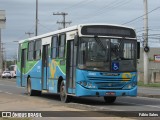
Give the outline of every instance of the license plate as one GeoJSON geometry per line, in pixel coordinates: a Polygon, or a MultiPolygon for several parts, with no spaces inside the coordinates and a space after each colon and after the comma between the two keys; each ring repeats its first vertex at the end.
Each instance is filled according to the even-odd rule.
{"type": "Polygon", "coordinates": [[[115,92],[107,92],[106,95],[109,96],[115,96],[115,92]]]}

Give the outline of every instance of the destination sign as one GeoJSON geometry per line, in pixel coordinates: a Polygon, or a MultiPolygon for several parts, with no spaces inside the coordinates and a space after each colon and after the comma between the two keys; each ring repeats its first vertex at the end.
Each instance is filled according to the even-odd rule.
{"type": "Polygon", "coordinates": [[[95,35],[99,36],[97,35],[104,36],[112,36],[121,37],[125,37],[136,38],[135,31],[132,29],[127,28],[123,27],[113,26],[99,25],[96,25],[92,26],[86,26],[82,27],[82,30],[81,31],[82,35],[95,35]]]}

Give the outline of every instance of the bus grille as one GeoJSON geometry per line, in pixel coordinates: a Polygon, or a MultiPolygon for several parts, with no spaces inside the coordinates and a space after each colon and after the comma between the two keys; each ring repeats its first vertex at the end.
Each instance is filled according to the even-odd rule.
{"type": "Polygon", "coordinates": [[[132,79],[130,78],[122,78],[116,77],[118,78],[112,77],[112,78],[98,77],[88,77],[88,79],[93,81],[94,80],[108,81],[130,81],[132,79]]]}
{"type": "Polygon", "coordinates": [[[127,83],[125,82],[104,82],[106,83],[102,82],[95,82],[96,86],[97,84],[98,89],[122,89],[122,87],[127,83]]]}
{"type": "Polygon", "coordinates": [[[105,90],[103,89],[108,90],[113,90],[111,89],[117,90],[115,89],[119,90],[122,89],[125,85],[126,84],[133,78],[128,78],[114,77],[89,77],[88,75],[88,80],[94,82],[96,85],[98,89],[100,89],[105,90]]]}

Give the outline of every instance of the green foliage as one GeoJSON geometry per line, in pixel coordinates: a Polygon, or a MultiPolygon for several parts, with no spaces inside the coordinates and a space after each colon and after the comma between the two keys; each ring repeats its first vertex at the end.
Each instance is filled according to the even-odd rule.
{"type": "Polygon", "coordinates": [[[138,86],[147,87],[160,87],[160,83],[150,83],[145,85],[142,81],[139,81],[138,84],[138,86]]]}
{"type": "Polygon", "coordinates": [[[7,68],[11,65],[15,65],[15,61],[6,61],[7,63],[7,68]]]}
{"type": "Polygon", "coordinates": [[[15,65],[15,61],[13,60],[14,61],[10,60],[6,60],[8,61],[3,61],[3,68],[5,68],[5,63],[7,65],[6,68],[8,69],[10,65],[15,65]]]}
{"type": "Polygon", "coordinates": [[[149,61],[154,61],[154,59],[153,58],[149,58],[148,57],[149,61]]]}

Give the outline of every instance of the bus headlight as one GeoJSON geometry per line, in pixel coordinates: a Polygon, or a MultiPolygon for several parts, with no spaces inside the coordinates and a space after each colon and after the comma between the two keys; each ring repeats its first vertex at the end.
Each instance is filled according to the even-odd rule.
{"type": "Polygon", "coordinates": [[[128,84],[123,87],[123,89],[130,89],[134,88],[137,84],[137,82],[132,82],[128,84]]]}
{"type": "Polygon", "coordinates": [[[93,84],[93,83],[85,81],[81,81],[77,83],[86,88],[92,88],[92,89],[97,87],[93,84]]]}

